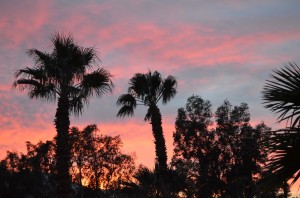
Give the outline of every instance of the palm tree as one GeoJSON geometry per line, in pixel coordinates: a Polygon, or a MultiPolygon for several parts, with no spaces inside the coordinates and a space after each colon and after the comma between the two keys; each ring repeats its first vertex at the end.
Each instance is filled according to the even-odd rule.
{"type": "Polygon", "coordinates": [[[262,93],[265,107],[278,114],[278,122],[286,121],[288,127],[274,132],[273,136],[269,140],[269,147],[274,152],[266,168],[269,174],[264,180],[267,185],[274,187],[279,186],[293,177],[292,184],[295,183],[300,176],[300,160],[299,156],[300,150],[300,130],[299,126],[300,116],[300,68],[295,62],[290,62],[279,70],[274,70],[274,74],[270,76],[272,79],[267,81],[262,93]]]}
{"type": "Polygon", "coordinates": [[[69,172],[70,164],[70,156],[69,133],[70,120],[69,117],[71,113],[78,115],[82,113],[84,105],[88,103],[91,96],[95,95],[101,97],[104,93],[112,91],[113,85],[111,79],[111,75],[107,70],[100,68],[88,73],[98,59],[94,48],[86,48],[78,46],[74,41],[71,35],[57,33],[50,37],[53,50],[51,53],[40,51],[36,49],[29,49],[27,52],[29,56],[33,58],[35,65],[31,68],[27,67],[19,70],[15,73],[15,81],[12,87],[17,87],[22,91],[27,91],[29,99],[40,99],[48,101],[57,101],[57,107],[54,122],[57,132],[56,145],[57,143],[56,155],[57,163],[56,167],[57,175],[57,197],[69,197],[71,192],[71,181],[69,172]]]}
{"type": "Polygon", "coordinates": [[[161,99],[163,104],[165,104],[169,101],[175,96],[177,83],[175,78],[173,76],[169,76],[165,79],[163,79],[158,71],[153,72],[149,71],[147,74],[137,73],[130,79],[128,93],[122,95],[118,98],[117,105],[121,107],[117,115],[118,116],[123,117],[128,115],[132,116],[137,105],[143,105],[148,107],[148,110],[144,119],[146,121],[150,121],[152,125],[152,130],[154,138],[156,157],[158,164],[158,168],[161,174],[165,173],[167,169],[167,155],[166,150],[165,139],[163,134],[162,123],[162,117],[159,109],[157,105],[161,99]]]}

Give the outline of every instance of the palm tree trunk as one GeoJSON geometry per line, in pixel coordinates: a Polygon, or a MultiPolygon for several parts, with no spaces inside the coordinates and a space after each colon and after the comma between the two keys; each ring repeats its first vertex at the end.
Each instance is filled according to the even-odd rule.
{"type": "Polygon", "coordinates": [[[57,176],[57,190],[56,188],[58,198],[67,198],[71,196],[71,178],[69,173],[70,163],[70,156],[69,133],[69,127],[70,123],[69,116],[69,101],[67,97],[61,96],[58,100],[58,106],[56,110],[55,119],[54,121],[57,132],[57,138],[56,142],[57,146],[56,151],[57,166],[56,164],[57,176]]]}
{"type": "Polygon", "coordinates": [[[162,117],[159,109],[156,105],[152,105],[150,110],[152,115],[151,118],[152,132],[153,132],[155,148],[156,156],[158,163],[158,165],[159,173],[160,171],[163,176],[166,172],[167,170],[167,156],[165,140],[163,133],[162,124],[162,117]]]}

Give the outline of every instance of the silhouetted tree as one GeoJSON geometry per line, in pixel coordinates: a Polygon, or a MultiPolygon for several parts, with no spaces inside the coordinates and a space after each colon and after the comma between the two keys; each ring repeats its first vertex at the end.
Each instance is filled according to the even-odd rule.
{"type": "Polygon", "coordinates": [[[92,149],[93,134],[97,129],[96,125],[89,125],[81,131],[76,127],[72,127],[70,131],[71,153],[72,174],[75,181],[75,182],[79,184],[79,191],[80,197],[83,197],[83,180],[85,171],[88,170],[88,159],[92,149]]]}
{"type": "MultiPolygon", "coordinates": [[[[54,185],[53,178],[50,174],[42,172],[42,168],[37,166],[35,162],[33,167],[34,158],[35,158],[40,154],[35,153],[35,154],[20,155],[15,152],[8,152],[6,157],[0,162],[0,197],[34,197],[49,198],[53,196],[54,190],[54,185]]],[[[41,149],[38,146],[35,150],[41,149]]]]}
{"type": "Polygon", "coordinates": [[[271,187],[277,187],[291,179],[293,179],[291,185],[295,183],[300,177],[300,158],[298,157],[300,149],[300,108],[300,68],[296,63],[290,62],[282,68],[278,70],[274,70],[270,80],[267,81],[263,89],[263,98],[266,109],[267,108],[278,115],[278,122],[287,121],[287,128],[275,131],[272,137],[269,141],[274,152],[273,153],[266,168],[269,174],[264,178],[264,186],[268,188],[271,187]]]}
{"type": "Polygon", "coordinates": [[[52,141],[46,141],[44,144],[41,140],[37,145],[32,144],[31,142],[27,141],[26,144],[27,149],[27,153],[24,157],[26,158],[26,168],[28,168],[32,171],[37,171],[42,172],[48,174],[54,174],[55,172],[55,143],[52,141]]]}
{"type": "Polygon", "coordinates": [[[211,103],[208,101],[204,101],[200,96],[191,96],[188,100],[185,108],[179,108],[175,124],[176,130],[173,135],[174,139],[174,155],[172,160],[172,164],[176,171],[186,176],[187,187],[185,192],[188,197],[211,197],[215,196],[228,197],[251,197],[258,196],[260,193],[257,188],[257,182],[262,172],[262,166],[266,161],[269,150],[264,147],[263,140],[269,137],[270,133],[270,129],[264,123],[258,124],[255,128],[250,125],[250,116],[247,104],[243,103],[239,106],[232,107],[229,101],[225,100],[223,104],[218,108],[215,114],[216,122],[213,126],[211,103]]]}
{"type": "Polygon", "coordinates": [[[89,125],[81,131],[75,127],[71,128],[70,138],[72,143],[72,168],[73,177],[79,185],[79,192],[83,197],[82,185],[82,181],[85,180],[85,184],[96,191],[100,191],[100,189],[113,190],[120,190],[125,182],[131,182],[133,173],[135,168],[134,159],[134,155],[123,154],[121,151],[122,143],[120,136],[97,135],[98,129],[96,125],[89,125]]]}
{"type": "Polygon", "coordinates": [[[226,182],[222,193],[224,197],[253,197],[257,193],[256,184],[258,179],[257,177],[262,171],[262,164],[266,163],[268,153],[263,144],[264,139],[268,138],[271,129],[263,123],[259,124],[254,128],[249,124],[250,118],[249,109],[247,104],[243,103],[239,106],[232,107],[229,101],[226,100],[217,110],[215,114],[217,123],[216,130],[217,136],[219,137],[221,152],[221,156],[220,161],[222,165],[221,167],[223,180],[226,182]]]}
{"type": "Polygon", "coordinates": [[[93,64],[98,59],[94,48],[86,48],[78,46],[74,41],[72,35],[63,35],[58,33],[51,36],[51,43],[54,50],[50,53],[40,51],[36,49],[32,49],[28,50],[28,55],[33,58],[35,64],[33,68],[28,67],[18,70],[15,74],[16,80],[12,86],[19,87],[21,91],[27,90],[30,99],[38,98],[52,101],[57,99],[57,106],[54,123],[57,131],[56,148],[56,154],[57,160],[56,164],[57,178],[57,197],[69,197],[71,189],[71,179],[69,174],[70,162],[69,128],[70,122],[69,117],[70,113],[81,114],[84,106],[88,103],[88,99],[95,94],[96,96],[101,97],[103,94],[112,89],[111,75],[108,71],[102,68],[87,74],[88,69],[92,68],[93,64]]]}
{"type": "MultiPolygon", "coordinates": [[[[163,176],[167,169],[167,157],[165,139],[163,134],[162,123],[162,117],[159,109],[157,105],[161,99],[163,104],[165,104],[169,101],[175,96],[177,83],[173,76],[169,76],[165,79],[163,79],[158,71],[153,72],[149,72],[145,74],[139,73],[136,74],[130,79],[128,93],[122,95],[118,98],[117,105],[121,106],[121,107],[117,115],[122,117],[128,115],[132,116],[137,105],[143,105],[148,107],[147,113],[144,119],[146,121],[150,121],[152,125],[152,130],[154,138],[156,156],[158,164],[158,170],[163,176]]],[[[162,180],[166,178],[162,176],[162,180]]]]}
{"type": "Polygon", "coordinates": [[[217,194],[221,187],[221,172],[219,162],[220,150],[218,146],[218,142],[216,140],[216,135],[213,131],[209,129],[212,125],[213,121],[211,120],[212,116],[211,105],[210,101],[204,101],[201,97],[192,95],[194,96],[189,97],[185,108],[180,108],[176,119],[175,126],[176,130],[173,134],[174,142],[174,155],[172,159],[172,165],[179,173],[186,175],[186,181],[187,185],[186,194],[190,197],[196,196],[197,197],[211,197],[215,194],[217,194]]]}

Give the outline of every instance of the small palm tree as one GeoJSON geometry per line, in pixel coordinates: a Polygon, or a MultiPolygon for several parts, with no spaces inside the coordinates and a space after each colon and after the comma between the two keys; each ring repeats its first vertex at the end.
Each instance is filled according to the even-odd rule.
{"type": "Polygon", "coordinates": [[[29,99],[40,99],[54,102],[57,98],[57,106],[54,123],[56,128],[57,134],[56,144],[57,144],[56,154],[57,162],[56,168],[57,174],[57,197],[69,197],[71,190],[71,181],[69,172],[70,164],[70,156],[69,133],[70,120],[69,117],[71,113],[78,115],[82,113],[84,104],[88,104],[89,98],[94,95],[101,97],[104,93],[112,91],[113,85],[111,79],[111,75],[107,70],[100,68],[88,73],[98,59],[94,48],[86,48],[78,46],[74,41],[72,36],[56,33],[51,38],[51,43],[53,46],[53,51],[50,53],[40,51],[36,49],[31,49],[27,52],[29,56],[33,58],[35,65],[31,68],[27,67],[19,70],[15,73],[15,81],[12,87],[17,87],[22,91],[27,91],[29,99]]]}
{"type": "Polygon", "coordinates": [[[300,116],[300,68],[296,63],[290,62],[281,69],[279,70],[274,70],[274,74],[270,76],[272,79],[267,81],[262,93],[265,106],[267,108],[279,115],[278,122],[287,121],[287,128],[276,131],[269,141],[269,146],[272,151],[274,151],[273,155],[266,167],[269,173],[269,175],[265,178],[266,184],[271,184],[268,186],[278,186],[292,178],[293,178],[292,185],[300,176],[300,160],[299,156],[300,150],[300,130],[299,126],[300,116]]]}
{"type": "Polygon", "coordinates": [[[175,96],[177,83],[175,78],[173,76],[169,76],[165,79],[163,79],[158,71],[153,72],[149,71],[149,72],[145,74],[139,73],[136,74],[130,79],[128,93],[122,95],[118,98],[117,105],[121,106],[117,116],[123,117],[128,115],[132,116],[137,105],[143,105],[148,107],[148,110],[144,119],[146,121],[150,121],[152,125],[152,130],[154,138],[156,157],[158,164],[158,168],[161,173],[165,173],[167,169],[167,155],[166,150],[165,139],[163,134],[162,123],[162,117],[159,109],[157,105],[161,99],[163,104],[165,104],[169,101],[175,96]]]}

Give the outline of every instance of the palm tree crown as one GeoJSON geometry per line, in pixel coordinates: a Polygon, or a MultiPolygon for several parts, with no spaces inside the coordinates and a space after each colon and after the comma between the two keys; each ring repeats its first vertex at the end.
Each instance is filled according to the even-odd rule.
{"type": "MultiPolygon", "coordinates": [[[[121,107],[117,115],[121,117],[128,116],[132,116],[137,105],[144,105],[149,107],[152,106],[156,106],[159,101],[162,100],[162,103],[165,104],[171,100],[176,94],[176,89],[177,83],[176,79],[172,76],[168,76],[166,79],[162,79],[160,73],[156,71],[152,72],[150,71],[145,74],[139,73],[135,74],[133,78],[131,78],[129,84],[128,93],[120,96],[117,102],[117,105],[121,106],[121,107]]],[[[149,109],[145,117],[145,121],[150,120],[152,115],[149,109]]]]}
{"type": "Polygon", "coordinates": [[[35,67],[31,68],[27,67],[19,70],[15,73],[16,80],[13,85],[15,87],[19,87],[21,91],[27,90],[30,99],[39,98],[45,100],[56,100],[57,97],[63,96],[68,98],[70,103],[70,112],[77,114],[82,113],[84,104],[88,104],[88,99],[95,94],[96,96],[101,97],[104,93],[113,91],[112,90],[113,85],[111,79],[111,75],[107,70],[100,68],[90,73],[86,72],[93,67],[93,65],[98,59],[94,48],[84,48],[75,44],[72,35],[62,35],[58,33],[51,36],[51,43],[53,46],[53,52],[51,53],[43,52],[36,49],[30,49],[27,51],[28,55],[34,59],[35,67]]]}

